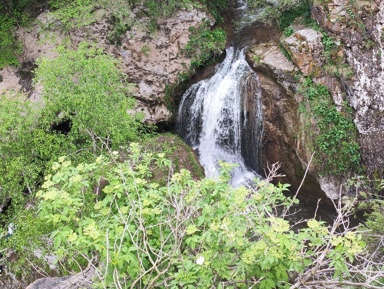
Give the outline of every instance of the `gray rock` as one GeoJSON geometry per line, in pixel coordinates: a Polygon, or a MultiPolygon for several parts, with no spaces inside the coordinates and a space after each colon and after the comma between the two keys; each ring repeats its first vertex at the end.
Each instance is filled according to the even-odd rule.
{"type": "Polygon", "coordinates": [[[384,26],[384,1],[357,1],[352,4],[346,0],[330,0],[324,5],[316,2],[312,9],[312,14],[323,29],[342,42],[347,61],[355,73],[353,79],[344,83],[347,93],[346,99],[349,105],[354,108],[355,114],[354,120],[360,135],[359,140],[364,165],[367,169],[368,173],[375,174],[380,177],[384,176],[384,62],[384,40],[383,36],[384,26]],[[359,18],[359,25],[350,20],[352,14],[359,18]]]}
{"type": "Polygon", "coordinates": [[[37,280],[26,287],[26,289],[84,289],[91,289],[93,284],[94,284],[93,280],[96,275],[94,270],[89,268],[86,270],[76,275],[71,276],[59,277],[54,277],[42,278],[37,280]]]}
{"type": "Polygon", "coordinates": [[[283,39],[282,43],[285,48],[290,54],[292,59],[295,64],[305,76],[316,74],[318,74],[321,72],[321,68],[324,63],[324,57],[322,56],[323,46],[321,39],[322,39],[322,34],[312,29],[307,28],[298,31],[292,35],[284,39],[283,39]]]}
{"type": "Polygon", "coordinates": [[[292,90],[292,85],[298,82],[295,77],[299,71],[297,67],[290,61],[285,57],[281,50],[276,44],[266,43],[262,43],[250,47],[247,53],[247,59],[250,64],[255,71],[265,74],[274,79],[279,83],[284,86],[287,91],[292,90]]]}
{"type": "MultiPolygon", "coordinates": [[[[74,46],[83,41],[95,42],[106,51],[119,57],[120,68],[127,74],[129,83],[137,84],[132,89],[133,96],[138,99],[136,112],[144,112],[146,123],[157,123],[169,120],[172,113],[168,110],[165,98],[166,94],[165,86],[178,84],[178,75],[189,71],[191,60],[181,53],[188,43],[191,32],[190,27],[197,28],[204,18],[214,21],[206,12],[196,9],[181,9],[171,17],[158,20],[157,31],[150,33],[141,27],[147,27],[149,19],[142,17],[137,17],[138,24],[121,36],[121,47],[109,43],[108,34],[113,31],[114,27],[107,18],[109,12],[99,8],[94,12],[96,21],[85,27],[72,29],[70,33],[71,41],[74,46]]],[[[61,32],[58,28],[48,31],[41,28],[57,22],[49,12],[43,12],[38,17],[36,22],[30,27],[21,27],[15,31],[16,38],[22,40],[24,49],[19,62],[33,62],[40,57],[55,58],[57,54],[53,51],[57,46],[63,43],[68,34],[61,32]]],[[[16,69],[9,67],[5,67],[2,72],[3,80],[0,84],[0,91],[8,89],[13,90],[22,88],[19,84],[20,77],[16,73],[16,69]]],[[[37,85],[36,89],[30,91],[30,96],[33,101],[37,102],[41,101],[41,88],[37,85]]],[[[137,11],[133,11],[133,18],[137,11]]]]}

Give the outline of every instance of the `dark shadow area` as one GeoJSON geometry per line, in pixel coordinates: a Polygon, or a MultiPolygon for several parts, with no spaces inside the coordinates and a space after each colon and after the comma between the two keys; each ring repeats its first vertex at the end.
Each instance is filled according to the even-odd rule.
{"type": "Polygon", "coordinates": [[[19,83],[21,86],[21,90],[24,92],[28,93],[28,97],[32,94],[33,84],[32,86],[32,81],[34,77],[34,69],[37,68],[35,62],[31,61],[26,61],[28,62],[23,62],[20,67],[17,71],[16,74],[19,78],[19,83]]]}
{"type": "Polygon", "coordinates": [[[72,121],[70,119],[66,119],[57,124],[53,124],[51,127],[52,130],[57,132],[61,134],[67,135],[71,130],[72,126],[72,121]]]}

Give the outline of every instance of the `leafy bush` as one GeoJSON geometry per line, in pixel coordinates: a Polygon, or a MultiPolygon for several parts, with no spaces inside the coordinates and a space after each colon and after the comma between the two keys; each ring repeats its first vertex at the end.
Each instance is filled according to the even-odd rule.
{"type": "Polygon", "coordinates": [[[265,8],[263,14],[263,18],[269,21],[275,22],[281,31],[283,31],[291,25],[292,25],[296,18],[303,17],[303,21],[306,23],[311,23],[310,10],[310,0],[290,0],[278,1],[275,3],[270,3],[273,1],[259,0],[247,0],[248,6],[255,8],[265,8]]]}
{"type": "Polygon", "coordinates": [[[18,65],[19,63],[17,58],[21,53],[23,48],[20,42],[14,37],[13,33],[15,29],[16,25],[20,26],[25,24],[28,20],[28,16],[24,11],[27,5],[26,0],[12,1],[8,1],[0,0],[0,64],[0,68],[1,68],[7,65],[18,65]]]}
{"type": "Polygon", "coordinates": [[[277,20],[278,27],[282,30],[286,29],[287,28],[294,23],[295,19],[299,17],[303,17],[305,22],[310,22],[311,20],[310,2],[308,1],[281,1],[284,3],[289,2],[280,9],[282,11],[280,16],[277,20]],[[290,2],[292,2],[291,4],[287,4],[290,2]]]}
{"type": "Polygon", "coordinates": [[[36,73],[36,80],[43,86],[42,95],[45,105],[34,105],[29,100],[23,101],[23,95],[17,94],[5,94],[0,97],[0,156],[2,160],[0,164],[0,193],[1,198],[0,209],[10,198],[15,206],[19,201],[33,197],[35,191],[40,184],[43,175],[47,174],[52,162],[62,155],[70,155],[74,160],[83,161],[105,150],[113,149],[145,135],[145,131],[139,132],[143,127],[139,117],[128,113],[128,109],[133,109],[134,101],[129,95],[129,88],[124,82],[124,77],[116,66],[116,62],[112,57],[102,53],[102,51],[82,43],[77,50],[69,50],[59,46],[57,51],[58,56],[55,60],[42,59],[36,73]],[[66,130],[58,128],[64,124],[68,124],[66,130]]]}
{"type": "Polygon", "coordinates": [[[210,11],[216,20],[216,21],[221,22],[223,21],[223,19],[221,15],[221,13],[226,7],[228,1],[226,0],[200,0],[200,2],[206,5],[208,9],[208,11],[210,11]]]}
{"type": "Polygon", "coordinates": [[[0,57],[0,68],[1,68],[7,65],[18,65],[19,63],[17,57],[22,51],[22,47],[20,43],[14,37],[12,32],[16,23],[15,19],[9,17],[1,15],[0,20],[0,48],[1,52],[0,57]]]}
{"type": "Polygon", "coordinates": [[[225,48],[226,38],[226,34],[224,30],[220,28],[210,30],[209,20],[204,20],[196,30],[194,27],[190,27],[191,34],[190,39],[185,47],[184,52],[187,57],[191,57],[193,59],[191,61],[192,67],[197,67],[207,63],[210,60],[214,59],[215,55],[220,55],[225,48]]]}
{"type": "Polygon", "coordinates": [[[125,77],[117,68],[117,61],[111,56],[104,54],[102,50],[82,42],[76,50],[69,50],[63,47],[57,49],[58,57],[53,60],[42,58],[38,63],[35,80],[43,85],[42,97],[44,101],[43,116],[45,125],[59,124],[65,121],[70,121],[71,126],[67,136],[70,141],[82,147],[92,147],[95,153],[110,147],[116,148],[120,144],[137,138],[139,129],[142,125],[140,121],[141,117],[139,113],[136,117],[127,113],[134,107],[134,99],[129,96],[130,87],[125,84],[125,77]]]}
{"type": "Polygon", "coordinates": [[[201,6],[202,3],[207,9],[215,18],[219,22],[223,20],[220,14],[225,9],[227,4],[227,0],[134,0],[130,1],[132,6],[136,5],[145,7],[145,12],[151,17],[157,18],[172,15],[176,11],[181,8],[193,6],[201,6]]]}
{"type": "Polygon", "coordinates": [[[47,133],[42,127],[38,125],[39,120],[39,116],[41,112],[40,107],[34,105],[29,101],[21,101],[21,95],[15,94],[9,95],[2,95],[0,99],[0,155],[1,159],[0,166],[0,186],[2,189],[0,192],[0,207],[6,203],[7,199],[12,198],[15,204],[23,199],[23,191],[27,194],[35,190],[38,183],[42,175],[45,174],[45,166],[50,166],[49,162],[52,157],[58,153],[60,155],[69,146],[64,144],[64,139],[59,135],[47,133]]]}
{"type": "Polygon", "coordinates": [[[23,49],[21,41],[15,38],[14,33],[16,28],[28,25],[36,13],[34,9],[46,6],[45,5],[48,0],[11,0],[13,1],[5,0],[0,0],[0,69],[7,65],[12,65],[16,66],[19,65],[18,56],[22,53],[23,49]]]}
{"type": "Polygon", "coordinates": [[[87,0],[51,0],[50,3],[50,7],[53,11],[52,14],[58,23],[60,23],[60,27],[66,31],[68,31],[73,28],[85,26],[95,21],[93,16],[91,12],[95,7],[97,5],[97,1],[87,0]]]}
{"type": "Polygon", "coordinates": [[[212,287],[223,288],[228,286],[247,287],[252,284],[257,288],[293,288],[319,280],[340,283],[350,275],[348,271],[356,256],[360,256],[365,246],[360,235],[348,230],[339,230],[344,217],[342,209],[331,227],[326,227],[323,222],[308,220],[306,228],[294,232],[285,218],[287,209],[294,201],[282,195],[288,185],[274,186],[267,181],[257,181],[253,189],[242,187],[235,189],[228,185],[230,165],[222,164],[222,174],[218,180],[206,179],[199,181],[192,180],[189,172],[185,170],[175,173],[170,172],[168,183],[161,186],[151,172],[169,168],[170,164],[163,153],[142,153],[138,144],[131,144],[128,157],[123,162],[109,161],[101,156],[94,163],[73,165],[65,157],[53,164],[53,175],[48,175],[38,195],[41,200],[39,208],[41,218],[56,228],[51,235],[57,255],[61,258],[71,256],[76,257],[67,261],[74,262],[79,255],[90,261],[98,255],[100,265],[98,273],[99,280],[103,287],[137,287],[144,288],[163,287],[178,288],[182,286],[188,288],[212,287]],[[93,188],[99,188],[101,178],[108,181],[101,194],[93,195],[93,188]]]}

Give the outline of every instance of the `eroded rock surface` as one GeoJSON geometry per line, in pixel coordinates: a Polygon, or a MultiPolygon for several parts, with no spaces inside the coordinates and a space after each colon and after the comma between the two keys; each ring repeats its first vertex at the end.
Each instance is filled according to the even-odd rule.
{"type": "Polygon", "coordinates": [[[295,90],[294,84],[299,82],[296,77],[299,71],[297,67],[285,57],[280,48],[276,44],[270,43],[262,43],[251,46],[247,54],[247,58],[248,62],[252,64],[254,70],[262,72],[270,77],[275,79],[278,83],[282,85],[288,90],[295,90]]]}
{"type": "Polygon", "coordinates": [[[359,144],[362,150],[362,157],[368,173],[377,173],[382,177],[384,166],[384,84],[384,69],[383,48],[384,40],[383,36],[384,26],[384,1],[362,1],[332,0],[325,3],[315,3],[312,9],[312,13],[322,27],[342,42],[348,63],[352,66],[355,73],[353,81],[346,83],[347,101],[355,109],[355,122],[360,134],[359,144]]]}
{"type": "MultiPolygon", "coordinates": [[[[133,91],[134,96],[137,100],[136,112],[145,112],[145,121],[149,123],[157,123],[169,120],[171,113],[168,109],[165,98],[167,85],[171,86],[178,83],[178,74],[187,72],[190,66],[190,60],[181,53],[189,40],[191,26],[197,28],[203,18],[210,19],[209,15],[199,9],[181,9],[172,17],[158,20],[156,31],[151,33],[145,27],[149,20],[144,18],[138,18],[140,23],[129,31],[122,34],[120,39],[121,45],[111,45],[108,35],[114,28],[108,19],[108,11],[94,11],[96,21],[85,27],[74,29],[65,34],[56,29],[45,30],[41,27],[54,27],[55,21],[48,12],[44,12],[38,16],[35,24],[31,27],[17,29],[16,36],[23,42],[24,50],[20,58],[21,63],[34,63],[38,57],[55,58],[54,48],[69,37],[74,48],[82,41],[95,42],[99,46],[118,57],[122,69],[127,75],[129,82],[135,84],[133,91]]],[[[0,73],[4,80],[0,84],[0,90],[7,89],[20,89],[27,86],[25,90],[36,101],[40,101],[40,89],[32,90],[30,86],[31,80],[17,73],[18,69],[6,67],[0,73]]]]}
{"type": "Polygon", "coordinates": [[[286,49],[289,50],[293,61],[305,76],[316,74],[319,74],[321,70],[321,67],[324,61],[321,53],[323,49],[323,45],[321,40],[322,34],[312,29],[303,29],[294,33],[292,36],[285,38],[283,42],[286,49]]]}
{"type": "Polygon", "coordinates": [[[337,198],[340,185],[346,177],[327,175],[326,177],[319,174],[322,165],[312,159],[313,148],[315,139],[308,136],[308,129],[314,132],[319,132],[315,119],[307,116],[304,111],[300,111],[300,106],[306,103],[301,94],[299,88],[304,76],[311,74],[314,82],[328,87],[336,105],[341,109],[343,101],[341,85],[339,81],[322,70],[322,66],[325,62],[320,34],[313,30],[300,28],[292,36],[280,39],[288,52],[292,56],[293,62],[289,61],[287,57],[282,53],[277,43],[270,42],[255,45],[250,48],[247,54],[247,59],[254,70],[258,72],[262,94],[264,131],[263,138],[263,150],[264,166],[268,163],[281,162],[281,170],[286,176],[283,181],[292,184],[293,188],[298,188],[307,167],[309,174],[302,190],[308,192],[308,196],[313,198],[324,197],[323,192],[331,199],[337,198]]]}
{"type": "Polygon", "coordinates": [[[307,149],[307,145],[302,137],[301,130],[303,121],[299,111],[299,105],[302,100],[302,96],[297,93],[299,83],[301,79],[300,73],[300,69],[284,55],[278,45],[277,39],[271,39],[271,41],[254,45],[250,47],[247,53],[247,59],[250,65],[257,73],[260,85],[261,93],[263,116],[263,166],[266,171],[268,166],[279,161],[281,165],[280,172],[286,176],[278,181],[291,183],[293,191],[299,187],[306,169],[310,164],[309,173],[302,189],[307,195],[306,197],[315,199],[319,198],[326,198],[320,186],[314,163],[310,163],[312,153],[307,149]]]}
{"type": "MultiPolygon", "coordinates": [[[[305,76],[310,76],[315,83],[327,86],[337,109],[342,112],[346,103],[353,108],[354,121],[358,129],[363,165],[370,174],[383,175],[384,165],[384,79],[384,11],[384,1],[358,1],[335,0],[331,1],[315,1],[312,10],[313,16],[330,37],[334,37],[336,48],[331,52],[335,55],[325,55],[322,34],[309,28],[299,27],[292,35],[281,40],[293,61],[292,66],[284,64],[283,56],[279,51],[276,44],[267,43],[255,45],[248,50],[248,60],[256,71],[265,75],[259,77],[263,93],[265,141],[265,159],[272,161],[282,160],[283,169],[293,183],[301,170],[307,166],[311,154],[306,147],[309,140],[301,138],[299,131],[303,124],[303,118],[297,107],[303,101],[295,90],[297,86],[293,74],[298,71],[289,67],[295,66],[305,76]],[[329,66],[327,57],[332,57],[336,62],[329,66]]],[[[316,174],[317,168],[312,165],[310,171],[324,191],[332,198],[337,197],[341,183],[345,181],[340,177],[322,176],[316,174]]],[[[316,130],[314,121],[311,129],[316,130]]],[[[346,172],[344,179],[351,176],[346,172]]]]}

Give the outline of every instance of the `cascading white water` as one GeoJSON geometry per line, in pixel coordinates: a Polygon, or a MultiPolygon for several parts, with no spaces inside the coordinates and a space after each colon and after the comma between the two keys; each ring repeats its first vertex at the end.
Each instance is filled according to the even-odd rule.
{"type": "MultiPolygon", "coordinates": [[[[232,174],[232,185],[236,187],[248,183],[259,175],[254,171],[259,169],[259,156],[262,128],[262,121],[260,95],[251,95],[252,99],[248,99],[250,94],[247,88],[250,82],[258,83],[256,75],[249,66],[242,51],[229,48],[226,52],[226,58],[218,67],[214,76],[210,79],[201,81],[191,86],[183,96],[178,115],[178,134],[198,153],[200,161],[208,177],[216,177],[219,173],[219,161],[238,164],[232,174]]],[[[260,91],[259,87],[255,91],[260,91]]]]}

